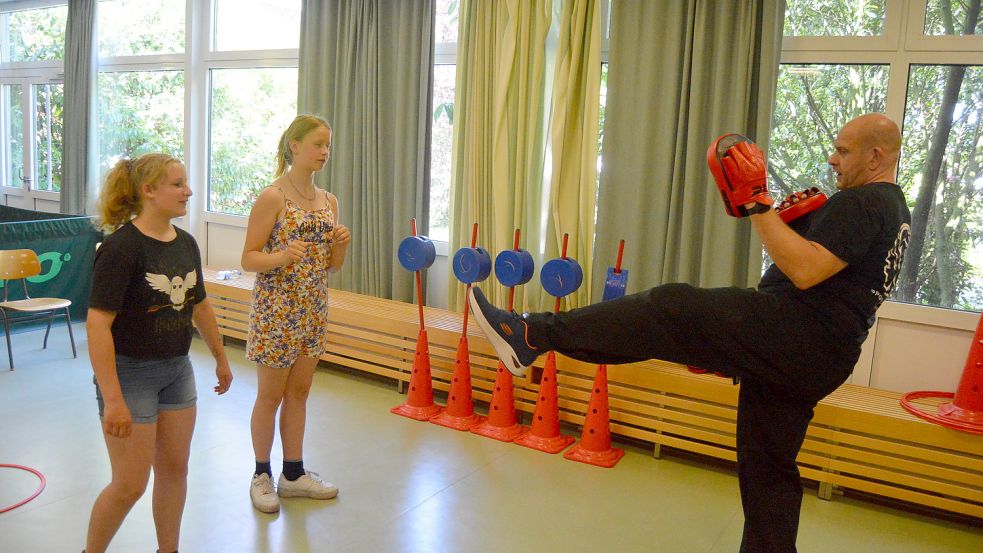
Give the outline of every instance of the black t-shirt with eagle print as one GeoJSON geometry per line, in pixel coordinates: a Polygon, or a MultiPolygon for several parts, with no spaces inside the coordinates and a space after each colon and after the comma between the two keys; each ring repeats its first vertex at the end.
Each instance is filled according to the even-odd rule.
{"type": "Polygon", "coordinates": [[[142,234],[132,223],[127,223],[107,237],[96,252],[90,307],[117,313],[111,329],[117,354],[140,359],[162,359],[186,355],[189,351],[193,328],[192,317],[194,305],[205,299],[200,252],[194,239],[188,232],[176,227],[177,237],[169,242],[163,242],[142,234]]]}

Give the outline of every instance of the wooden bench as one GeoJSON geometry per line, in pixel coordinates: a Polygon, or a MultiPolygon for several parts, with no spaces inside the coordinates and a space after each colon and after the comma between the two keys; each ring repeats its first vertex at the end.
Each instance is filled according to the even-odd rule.
{"type": "MultiPolygon", "coordinates": [[[[803,477],[819,482],[819,496],[830,499],[835,488],[855,490],[983,519],[983,437],[950,430],[914,417],[899,406],[900,394],[847,384],[820,402],[797,460],[803,477]]],[[[657,456],[662,445],[735,462],[735,432],[737,389],[728,378],[693,374],[681,365],[654,360],[641,363],[608,366],[611,432],[652,443],[657,456]]],[[[333,346],[322,360],[396,380],[401,386],[409,381],[419,328],[418,308],[413,304],[333,290],[329,296],[330,312],[328,330],[333,346]]],[[[245,340],[253,278],[248,274],[233,280],[217,280],[214,269],[205,268],[205,283],[223,335],[245,340]]],[[[461,337],[462,315],[441,309],[424,308],[434,389],[446,392],[450,386],[456,351],[461,337]]],[[[557,356],[560,420],[577,425],[583,424],[596,366],[557,356]]],[[[490,402],[497,363],[492,349],[475,324],[469,321],[467,334],[471,363],[473,397],[480,402],[490,402]]],[[[516,409],[527,412],[534,411],[538,385],[531,377],[515,380],[516,409]]]]}

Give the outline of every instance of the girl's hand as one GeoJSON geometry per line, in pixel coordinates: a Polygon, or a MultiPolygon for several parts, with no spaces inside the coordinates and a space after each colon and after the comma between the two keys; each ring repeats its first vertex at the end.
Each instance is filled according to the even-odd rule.
{"type": "Polygon", "coordinates": [[[124,400],[120,400],[104,403],[103,426],[104,432],[109,435],[118,438],[125,438],[130,435],[132,428],[132,416],[124,400]]]}
{"type": "Polygon", "coordinates": [[[217,364],[216,369],[217,385],[213,388],[216,394],[221,395],[225,393],[230,387],[233,380],[233,376],[230,368],[227,362],[217,364]]]}
{"type": "Polygon", "coordinates": [[[302,260],[306,255],[311,244],[310,242],[298,240],[293,240],[288,245],[286,249],[280,252],[283,263],[280,266],[287,266],[302,260]]]}
{"type": "Polygon", "coordinates": [[[332,230],[332,239],[333,245],[340,246],[347,246],[351,240],[351,233],[347,227],[339,224],[332,230]]]}

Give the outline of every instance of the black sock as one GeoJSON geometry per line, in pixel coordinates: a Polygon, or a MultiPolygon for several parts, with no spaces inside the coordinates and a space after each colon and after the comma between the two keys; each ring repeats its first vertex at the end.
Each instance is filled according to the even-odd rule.
{"type": "Polygon", "coordinates": [[[266,473],[272,480],[272,472],[271,463],[268,461],[264,462],[256,461],[255,475],[260,475],[266,473]]]}
{"type": "Polygon", "coordinates": [[[284,460],[283,465],[283,474],[286,479],[290,481],[295,481],[306,473],[305,472],[303,464],[303,460],[292,461],[284,460]]]}

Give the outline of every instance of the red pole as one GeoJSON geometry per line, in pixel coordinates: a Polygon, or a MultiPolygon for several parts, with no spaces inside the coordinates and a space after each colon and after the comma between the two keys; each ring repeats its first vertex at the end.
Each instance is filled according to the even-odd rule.
{"type": "MultiPolygon", "coordinates": [[[[509,287],[509,295],[508,310],[511,311],[514,309],[514,298],[515,292],[514,287],[509,287]]],[[[519,249],[520,233],[520,229],[516,228],[514,232],[513,250],[518,251],[519,249]]]]}
{"type": "Polygon", "coordinates": [[[624,239],[620,240],[618,254],[616,264],[614,271],[615,273],[620,274],[621,270],[621,265],[625,243],[624,239]]]}
{"type": "MultiPolygon", "coordinates": [[[[473,225],[471,241],[471,248],[475,248],[477,243],[478,225],[476,221],[473,225]]],[[[464,315],[463,324],[464,332],[466,333],[467,326],[469,313],[469,305],[466,300],[464,303],[464,315]]],[[[471,287],[470,283],[466,287],[465,296],[467,299],[471,287]]]]}
{"type": "MultiPolygon", "coordinates": [[[[424,320],[424,315],[422,297],[422,279],[419,271],[415,271],[415,278],[418,302],[419,322],[421,331],[425,327],[424,320]]],[[[411,230],[412,236],[417,236],[416,218],[411,218],[411,230]]]]}
{"type": "MultiPolygon", "coordinates": [[[[567,254],[569,234],[564,232],[562,243],[561,256],[563,259],[567,259],[567,254]]],[[[561,297],[556,297],[555,303],[554,312],[559,312],[561,305],[561,297]]]]}

